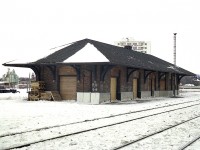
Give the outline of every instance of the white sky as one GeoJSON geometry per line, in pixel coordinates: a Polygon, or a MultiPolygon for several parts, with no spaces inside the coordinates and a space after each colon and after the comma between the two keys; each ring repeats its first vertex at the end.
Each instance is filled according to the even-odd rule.
{"type": "MultiPolygon", "coordinates": [[[[200,33],[200,23],[199,19],[200,9],[200,0],[112,0],[28,0],[7,0],[5,1],[1,0],[0,5],[0,64],[21,57],[27,58],[36,57],[40,58],[47,53],[51,53],[51,48],[86,38],[89,38],[111,44],[125,37],[134,37],[135,40],[140,40],[151,41],[151,53],[156,56],[172,63],[173,63],[173,33],[177,32],[177,65],[195,73],[200,74],[199,63],[198,65],[199,53],[199,44],[198,40],[200,33]]],[[[19,76],[28,76],[30,70],[22,69],[15,69],[19,76]]],[[[6,72],[7,68],[0,65],[0,77],[6,72]]]]}

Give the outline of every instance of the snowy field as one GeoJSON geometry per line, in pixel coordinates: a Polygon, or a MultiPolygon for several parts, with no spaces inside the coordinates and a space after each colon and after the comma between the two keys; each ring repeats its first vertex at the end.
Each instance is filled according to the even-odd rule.
{"type": "MultiPolygon", "coordinates": [[[[5,149],[12,145],[16,145],[19,143],[26,143],[39,139],[48,139],[48,137],[53,137],[59,135],[64,135],[98,126],[122,121],[131,118],[153,113],[156,111],[151,111],[130,115],[126,115],[112,118],[102,119],[96,119],[134,111],[157,107],[200,99],[200,91],[190,91],[182,90],[180,94],[180,98],[154,98],[156,99],[149,98],[142,102],[136,101],[131,101],[108,104],[94,105],[77,103],[73,101],[51,102],[53,101],[27,101],[27,95],[26,90],[21,90],[20,93],[4,93],[0,94],[0,138],[0,149],[5,149]],[[11,138],[9,134],[32,131],[34,132],[25,133],[23,136],[19,134],[11,138]],[[47,128],[55,126],[54,130],[47,128]],[[59,125],[67,125],[65,126],[58,127],[59,125]],[[36,129],[42,129],[38,131],[34,131],[36,129]],[[46,128],[47,130],[41,130],[46,128]]],[[[117,125],[75,135],[33,144],[21,149],[102,149],[112,149],[124,143],[138,138],[174,124],[200,114],[200,106],[198,105],[184,110],[180,110],[163,114],[156,117],[150,117],[117,125]]],[[[186,124],[179,126],[175,129],[173,129],[138,143],[127,147],[124,149],[153,149],[151,150],[160,149],[179,149],[181,144],[187,143],[189,139],[190,141],[196,136],[200,135],[200,119],[197,118],[186,124]]],[[[190,149],[198,149],[200,146],[200,142],[196,142],[190,149]]]]}

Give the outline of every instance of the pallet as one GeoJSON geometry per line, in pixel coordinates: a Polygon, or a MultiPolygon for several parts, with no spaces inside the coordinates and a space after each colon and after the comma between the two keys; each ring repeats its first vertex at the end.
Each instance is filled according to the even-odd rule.
{"type": "Polygon", "coordinates": [[[31,84],[31,91],[29,91],[29,95],[28,98],[29,96],[28,100],[48,100],[61,101],[62,99],[58,91],[45,91],[45,82],[43,81],[32,81],[31,84]]]}
{"type": "MultiPolygon", "coordinates": [[[[45,93],[44,91],[45,87],[45,85],[44,81],[32,81],[31,84],[31,91],[28,92],[28,100],[33,101],[42,99],[41,98],[41,93],[45,93]]],[[[42,98],[48,99],[46,100],[49,100],[49,97],[44,94],[42,96],[42,98]]]]}
{"type": "Polygon", "coordinates": [[[31,84],[31,89],[36,90],[41,90],[45,89],[45,85],[44,81],[32,81],[31,84]]]}
{"type": "Polygon", "coordinates": [[[43,81],[31,81],[31,86],[41,86],[45,85],[45,82],[43,81]]]}
{"type": "Polygon", "coordinates": [[[42,92],[44,93],[40,93],[40,100],[50,100],[48,101],[52,100],[52,97],[51,93],[47,92],[42,92]]]}
{"type": "Polygon", "coordinates": [[[29,95],[28,98],[29,101],[38,101],[39,99],[39,95],[29,95]]]}

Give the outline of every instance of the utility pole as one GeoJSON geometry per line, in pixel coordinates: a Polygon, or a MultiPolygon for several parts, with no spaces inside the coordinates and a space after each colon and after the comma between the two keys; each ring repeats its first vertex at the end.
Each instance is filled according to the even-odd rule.
{"type": "Polygon", "coordinates": [[[178,33],[174,33],[174,64],[176,67],[176,34],[178,33]]]}
{"type": "MultiPolygon", "coordinates": [[[[174,33],[174,65],[176,68],[176,34],[178,33],[174,33]]],[[[177,84],[176,82],[177,82],[176,78],[176,74],[174,72],[174,84],[173,93],[175,98],[176,94],[177,84]]]]}

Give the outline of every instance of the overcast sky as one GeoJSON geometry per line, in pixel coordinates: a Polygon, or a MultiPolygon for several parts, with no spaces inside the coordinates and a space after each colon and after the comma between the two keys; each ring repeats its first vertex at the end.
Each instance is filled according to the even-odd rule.
{"type": "MultiPolygon", "coordinates": [[[[126,37],[132,37],[136,40],[151,41],[151,53],[156,56],[169,62],[173,63],[173,33],[177,32],[177,65],[195,73],[200,74],[199,54],[200,48],[199,36],[200,34],[200,23],[199,19],[200,9],[200,0],[113,0],[5,0],[1,0],[0,5],[0,64],[14,59],[21,58],[31,59],[32,57],[40,59],[45,54],[51,53],[51,48],[68,43],[86,38],[89,38],[114,45],[114,42],[126,37]]],[[[30,70],[15,68],[16,71],[19,76],[28,76],[30,70]]],[[[0,65],[0,77],[6,72],[7,68],[0,65]]]]}

